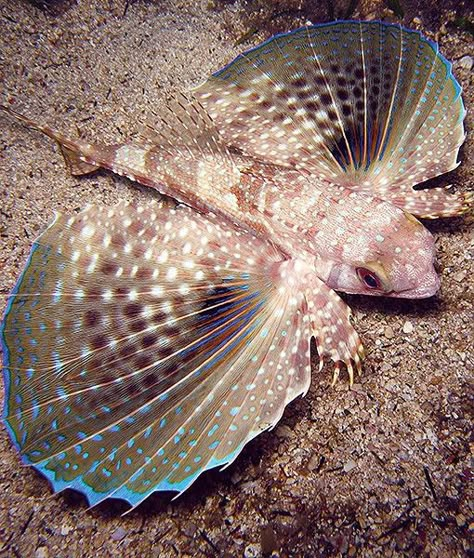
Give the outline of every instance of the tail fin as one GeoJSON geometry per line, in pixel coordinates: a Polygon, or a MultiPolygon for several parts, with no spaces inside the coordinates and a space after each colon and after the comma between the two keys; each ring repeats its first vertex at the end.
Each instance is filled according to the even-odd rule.
{"type": "Polygon", "coordinates": [[[42,125],[31,119],[15,111],[6,105],[0,104],[0,111],[22,124],[27,128],[39,131],[55,141],[59,145],[61,152],[72,175],[87,175],[99,169],[100,165],[89,163],[82,159],[85,150],[81,143],[71,140],[59,132],[47,126],[42,125]]]}

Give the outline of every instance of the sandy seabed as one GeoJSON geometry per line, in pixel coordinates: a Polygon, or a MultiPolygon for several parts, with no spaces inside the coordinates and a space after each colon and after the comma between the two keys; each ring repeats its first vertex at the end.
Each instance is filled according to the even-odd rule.
{"type": "MultiPolygon", "coordinates": [[[[3,426],[0,430],[0,556],[32,557],[121,556],[283,556],[467,556],[473,524],[469,436],[472,417],[473,325],[474,310],[472,217],[428,224],[436,236],[443,290],[435,298],[416,302],[351,297],[350,303],[368,354],[363,374],[351,391],[344,381],[330,388],[331,370],[314,371],[310,393],[290,404],[277,428],[254,439],[229,469],[205,473],[178,501],[157,493],[127,516],[124,502],[110,500],[89,511],[84,497],[74,492],[53,496],[46,481],[33,470],[23,468],[3,426]]],[[[315,23],[344,15],[350,2],[177,2],[37,2],[5,0],[0,2],[0,49],[1,101],[10,100],[21,111],[70,134],[112,142],[121,141],[137,129],[138,120],[169,91],[187,89],[249,47],[275,32],[296,28],[309,19],[315,23]]],[[[74,212],[88,203],[112,204],[119,200],[141,200],[153,194],[105,171],[80,180],[69,175],[57,148],[45,138],[0,117],[0,231],[1,293],[9,292],[26,260],[31,242],[52,218],[54,211],[74,212]]],[[[465,2],[443,2],[439,9],[424,1],[415,8],[403,1],[404,19],[387,9],[387,2],[372,0],[355,3],[351,17],[396,20],[438,41],[442,52],[454,63],[454,72],[463,87],[466,108],[473,107],[474,96],[473,78],[463,57],[473,52],[472,34],[459,26],[459,17],[472,19],[465,2]]],[[[446,178],[446,182],[472,190],[474,137],[471,132],[461,153],[463,164],[446,178]]],[[[472,112],[467,114],[466,127],[472,129],[472,112]]]]}

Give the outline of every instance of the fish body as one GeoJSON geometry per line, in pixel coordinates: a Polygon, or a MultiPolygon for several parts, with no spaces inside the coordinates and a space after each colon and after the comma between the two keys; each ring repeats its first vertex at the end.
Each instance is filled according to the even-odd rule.
{"type": "MultiPolygon", "coordinates": [[[[200,105],[195,100],[182,97],[156,129],[172,128],[173,137],[163,136],[117,145],[92,144],[69,139],[10,110],[8,112],[28,125],[39,129],[58,142],[73,172],[87,173],[98,168],[105,168],[139,183],[155,189],[205,213],[213,212],[272,242],[288,257],[296,257],[313,265],[317,275],[325,284],[331,279],[331,287],[344,292],[417,298],[433,295],[439,289],[439,281],[433,266],[434,254],[434,241],[429,231],[401,207],[378,197],[373,192],[325,182],[316,182],[315,177],[306,171],[268,163],[244,154],[234,154],[220,141],[217,132],[200,105]],[[341,280],[347,273],[339,272],[348,262],[353,271],[357,268],[369,269],[372,261],[381,268],[379,288],[368,287],[359,281],[341,280]],[[183,146],[180,131],[188,114],[196,115],[196,121],[186,125],[185,131],[194,135],[183,146]]],[[[453,197],[454,211],[465,211],[468,201],[462,195],[453,197]]]]}
{"type": "Polygon", "coordinates": [[[310,381],[310,338],[315,338],[321,364],[333,361],[335,381],[343,364],[352,380],[363,359],[362,344],[350,320],[350,309],[335,292],[418,298],[434,295],[440,284],[434,268],[434,239],[416,217],[436,218],[465,213],[472,201],[469,194],[452,194],[441,188],[414,190],[412,186],[456,167],[458,150],[464,138],[464,112],[459,87],[435,45],[413,32],[383,23],[339,22],[283,34],[241,55],[189,95],[181,95],[149,119],[139,139],[119,145],[103,145],[70,139],[3,106],[3,111],[56,140],[74,174],[82,175],[103,167],[175,198],[181,205],[152,201],[141,206],[91,207],[72,217],[59,215],[34,244],[27,265],[11,295],[1,327],[6,398],[3,419],[25,463],[33,465],[51,481],[55,490],[78,488],[93,505],[108,497],[124,498],[134,507],[156,490],[184,491],[205,469],[230,464],[249,440],[277,423],[289,401],[306,392],[310,381]]]}

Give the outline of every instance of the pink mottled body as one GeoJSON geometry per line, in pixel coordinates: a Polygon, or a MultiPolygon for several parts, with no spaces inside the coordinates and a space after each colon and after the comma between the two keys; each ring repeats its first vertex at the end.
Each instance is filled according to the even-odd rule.
{"type": "Polygon", "coordinates": [[[439,280],[433,267],[434,253],[434,241],[428,230],[402,208],[364,191],[360,192],[347,187],[314,184],[314,178],[296,170],[271,165],[241,155],[230,160],[218,154],[213,157],[199,158],[193,155],[187,161],[175,153],[171,156],[155,147],[134,145],[121,147],[102,158],[96,147],[91,147],[91,155],[84,149],[80,150],[84,161],[105,167],[170,195],[181,201],[204,211],[218,212],[271,241],[287,254],[312,262],[319,278],[333,288],[352,293],[379,294],[412,298],[431,296],[439,289],[439,280]],[[347,265],[352,268],[376,262],[385,268],[380,275],[381,284],[379,289],[366,288],[347,276],[347,265]]]}

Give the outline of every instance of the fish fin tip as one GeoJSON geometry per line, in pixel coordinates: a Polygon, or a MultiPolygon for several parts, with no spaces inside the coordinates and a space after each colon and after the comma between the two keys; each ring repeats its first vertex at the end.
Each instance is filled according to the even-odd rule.
{"type": "Polygon", "coordinates": [[[82,157],[80,153],[69,148],[59,141],[58,140],[58,144],[64,159],[69,170],[73,176],[81,176],[90,174],[96,171],[100,168],[100,165],[97,165],[85,162],[81,157],[82,157]]]}

